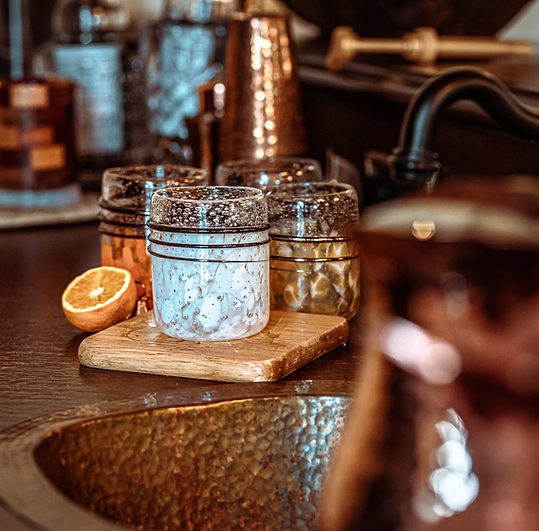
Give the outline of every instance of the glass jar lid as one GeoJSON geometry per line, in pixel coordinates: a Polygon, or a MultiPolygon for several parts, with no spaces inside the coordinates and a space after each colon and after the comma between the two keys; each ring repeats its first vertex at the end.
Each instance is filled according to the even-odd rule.
{"type": "Polygon", "coordinates": [[[314,159],[302,157],[274,157],[262,159],[245,159],[229,161],[220,163],[216,169],[215,182],[219,185],[250,186],[262,189],[281,184],[297,182],[304,182],[323,181],[324,177],[320,164],[314,159]]]}
{"type": "Polygon", "coordinates": [[[100,206],[111,211],[129,214],[149,215],[151,199],[152,194],[156,191],[168,187],[191,186],[202,186],[210,183],[206,170],[189,166],[173,165],[144,165],[139,166],[108,168],[104,173],[102,179],[100,206]]]}
{"type": "Polygon", "coordinates": [[[334,237],[346,235],[359,226],[359,203],[357,193],[354,187],[348,184],[335,182],[313,182],[311,183],[295,183],[279,185],[270,189],[267,193],[269,223],[271,236],[287,236],[305,238],[334,237]]]}
{"type": "Polygon", "coordinates": [[[268,214],[266,198],[261,190],[248,187],[209,186],[205,187],[183,187],[162,189],[154,193],[151,200],[150,219],[149,226],[153,229],[179,231],[193,230],[202,231],[223,231],[264,230],[268,228],[268,214]]]}

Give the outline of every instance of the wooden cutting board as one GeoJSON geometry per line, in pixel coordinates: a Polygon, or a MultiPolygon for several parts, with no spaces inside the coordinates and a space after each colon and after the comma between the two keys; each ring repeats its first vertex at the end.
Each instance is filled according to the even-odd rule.
{"type": "Polygon", "coordinates": [[[88,367],[121,371],[155,374],[230,382],[266,382],[280,379],[345,342],[348,338],[349,328],[347,320],[342,317],[312,314],[276,311],[271,313],[268,325],[259,333],[251,337],[232,341],[200,342],[175,339],[160,332],[155,323],[153,310],[90,336],[81,342],[78,353],[80,363],[88,367]]]}

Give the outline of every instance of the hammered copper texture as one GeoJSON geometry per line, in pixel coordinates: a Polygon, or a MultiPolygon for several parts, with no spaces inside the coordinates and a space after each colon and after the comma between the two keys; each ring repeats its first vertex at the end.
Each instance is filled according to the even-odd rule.
{"type": "Polygon", "coordinates": [[[306,154],[307,149],[304,120],[301,108],[301,98],[296,53],[290,34],[286,18],[279,15],[251,15],[237,12],[230,22],[226,57],[225,84],[226,88],[225,111],[220,134],[220,161],[306,154]]]}
{"type": "Polygon", "coordinates": [[[206,529],[277,530],[291,529],[306,530],[315,527],[318,500],[332,449],[340,437],[348,400],[344,397],[297,396],[236,400],[204,405],[166,408],[107,417],[69,426],[50,434],[35,450],[36,461],[50,480],[62,491],[79,504],[122,523],[146,530],[206,529]]]}

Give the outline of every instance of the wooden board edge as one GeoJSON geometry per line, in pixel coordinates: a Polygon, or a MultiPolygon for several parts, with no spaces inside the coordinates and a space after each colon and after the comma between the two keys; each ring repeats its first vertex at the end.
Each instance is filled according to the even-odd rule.
{"type": "Polygon", "coordinates": [[[94,356],[95,352],[92,345],[83,345],[84,341],[79,345],[78,357],[80,364],[86,367],[96,369],[132,373],[157,375],[167,377],[174,377],[231,383],[241,383],[270,382],[278,379],[271,376],[271,362],[262,363],[245,362],[242,366],[243,374],[233,368],[238,366],[233,364],[228,372],[221,365],[219,375],[211,378],[212,368],[206,368],[208,364],[194,364],[178,361],[178,368],[169,366],[165,369],[146,365],[134,364],[130,365],[125,363],[121,366],[113,364],[104,364],[100,356],[94,356]]]}
{"type": "Polygon", "coordinates": [[[327,353],[342,345],[348,340],[350,327],[348,321],[342,317],[342,322],[331,328],[303,342],[287,353],[290,359],[276,359],[268,361],[267,365],[272,367],[268,371],[269,375],[274,373],[275,377],[264,381],[276,381],[281,379],[327,353]],[[306,350],[310,350],[309,355],[301,357],[301,363],[294,363],[291,354],[298,352],[297,360],[301,352],[306,350]],[[325,347],[321,347],[325,342],[329,343],[325,347]]]}

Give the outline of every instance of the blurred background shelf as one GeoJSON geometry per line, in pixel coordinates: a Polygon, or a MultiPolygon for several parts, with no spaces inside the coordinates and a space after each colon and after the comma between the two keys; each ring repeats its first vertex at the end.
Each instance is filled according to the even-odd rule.
{"type": "Polygon", "coordinates": [[[99,209],[97,201],[98,197],[97,193],[88,192],[83,194],[82,203],[71,207],[50,209],[34,209],[30,210],[0,209],[0,230],[57,225],[71,224],[96,220],[99,209]]]}

